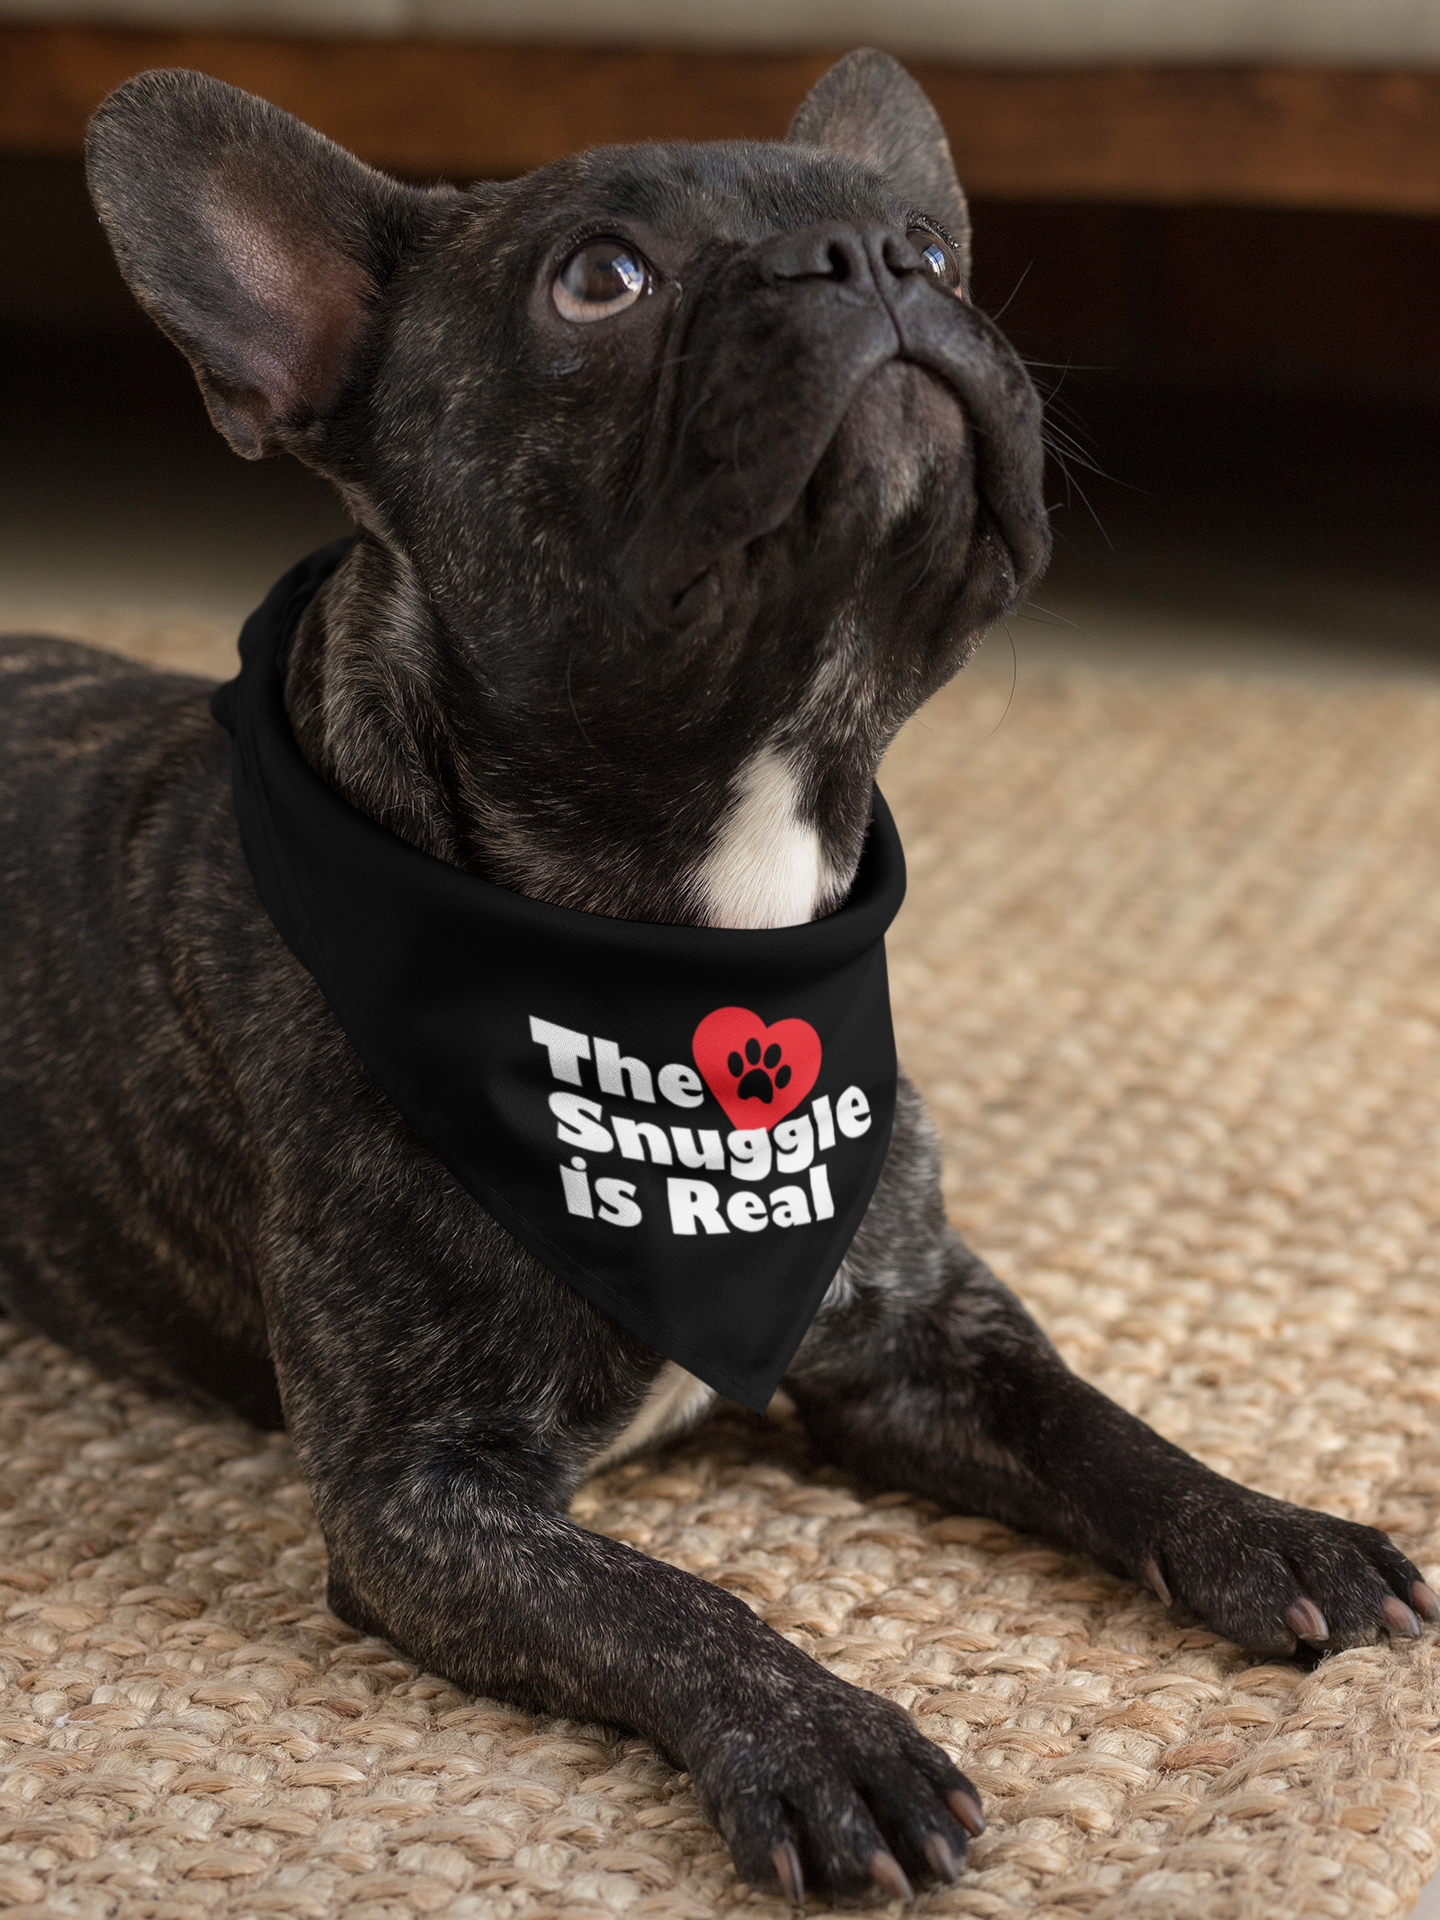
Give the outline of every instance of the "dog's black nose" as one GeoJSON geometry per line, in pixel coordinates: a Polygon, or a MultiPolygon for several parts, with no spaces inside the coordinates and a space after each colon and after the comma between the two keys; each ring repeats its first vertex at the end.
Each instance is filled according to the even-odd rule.
{"type": "Polygon", "coordinates": [[[929,269],[911,241],[897,228],[877,224],[861,227],[831,221],[799,232],[780,236],[758,249],[756,263],[763,280],[770,285],[822,279],[844,285],[868,286],[884,294],[916,274],[929,276],[929,269]]]}

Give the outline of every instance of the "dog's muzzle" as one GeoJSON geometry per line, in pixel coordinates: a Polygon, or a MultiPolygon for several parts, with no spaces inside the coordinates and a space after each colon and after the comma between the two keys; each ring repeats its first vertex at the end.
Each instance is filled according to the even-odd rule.
{"type": "Polygon", "coordinates": [[[622,585],[650,617],[668,624],[692,585],[729,555],[787,521],[862,385],[882,367],[899,359],[922,368],[955,393],[972,435],[977,493],[1009,554],[1014,600],[1038,577],[1049,554],[1049,536],[1042,491],[1041,405],[1017,355],[987,316],[938,284],[903,231],[828,223],[762,243],[733,258],[697,297],[674,356],[684,370],[674,396],[671,453],[639,493],[648,502],[618,561],[622,585]]]}

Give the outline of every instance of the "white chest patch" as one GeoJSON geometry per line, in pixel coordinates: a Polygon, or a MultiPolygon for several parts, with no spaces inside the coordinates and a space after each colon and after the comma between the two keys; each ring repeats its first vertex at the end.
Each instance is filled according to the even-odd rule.
{"type": "Polygon", "coordinates": [[[666,1361],[629,1426],[589,1465],[588,1472],[598,1472],[670,1433],[694,1423],[716,1403],[718,1394],[673,1361],[666,1361]]]}
{"type": "Polygon", "coordinates": [[[765,746],[742,767],[733,784],[731,806],[695,880],[696,892],[708,925],[719,928],[754,929],[800,925],[810,921],[832,888],[833,878],[824,859],[818,829],[797,817],[798,780],[785,754],[765,746]]]}

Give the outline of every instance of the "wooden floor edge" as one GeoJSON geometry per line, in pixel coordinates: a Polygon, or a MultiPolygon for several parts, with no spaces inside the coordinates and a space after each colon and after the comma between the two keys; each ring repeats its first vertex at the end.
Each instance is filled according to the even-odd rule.
{"type": "MultiPolygon", "coordinates": [[[[842,49],[750,54],[656,47],[606,48],[376,38],[320,39],[270,35],[63,25],[0,25],[0,151],[37,154],[78,154],[88,114],[112,87],[146,66],[194,66],[273,100],[375,163],[411,174],[465,178],[515,174],[582,147],[643,139],[779,138],[805,90],[842,49]]],[[[1440,214],[1440,69],[1132,65],[1055,69],[977,67],[910,61],[944,118],[964,183],[978,197],[1269,205],[1440,214]]]]}

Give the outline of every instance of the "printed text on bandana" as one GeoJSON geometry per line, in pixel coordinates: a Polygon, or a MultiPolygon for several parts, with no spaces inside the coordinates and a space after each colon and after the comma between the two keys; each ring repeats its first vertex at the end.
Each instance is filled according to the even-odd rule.
{"type": "Polygon", "coordinates": [[[823,1046],[806,1021],[784,1018],[768,1026],[750,1009],[726,1006],[707,1015],[694,1031],[694,1063],[653,1066],[613,1041],[530,1015],[530,1038],[545,1052],[551,1089],[547,1100],[562,1155],[558,1182],[568,1214],[613,1227],[634,1227],[654,1209],[676,1235],[747,1233],[816,1224],[835,1218],[831,1168],[843,1179],[846,1145],[871,1129],[870,1103],[858,1086],[809,1098],[820,1076],[823,1046]],[[730,1124],[706,1126],[716,1107],[730,1124]]]}

